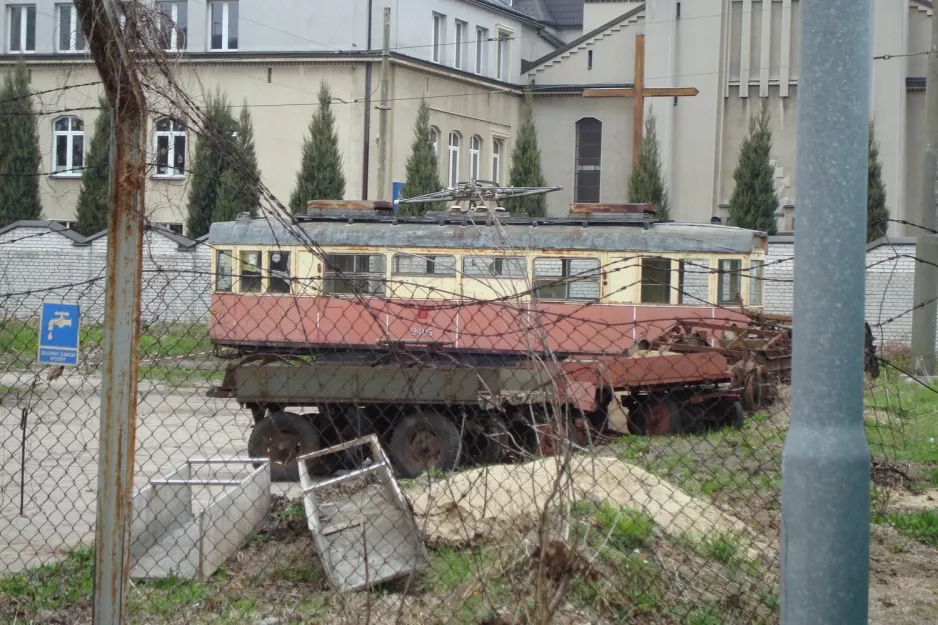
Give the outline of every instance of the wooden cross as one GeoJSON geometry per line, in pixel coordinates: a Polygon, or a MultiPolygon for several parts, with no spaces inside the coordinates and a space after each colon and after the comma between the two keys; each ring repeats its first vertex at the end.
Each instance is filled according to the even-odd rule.
{"type": "Polygon", "coordinates": [[[645,34],[637,34],[635,50],[635,72],[633,88],[602,88],[584,89],[582,93],[583,97],[633,97],[633,123],[632,160],[633,168],[639,159],[639,152],[643,134],[644,120],[644,98],[649,97],[664,97],[695,96],[700,92],[695,88],[644,88],[645,34]]]}

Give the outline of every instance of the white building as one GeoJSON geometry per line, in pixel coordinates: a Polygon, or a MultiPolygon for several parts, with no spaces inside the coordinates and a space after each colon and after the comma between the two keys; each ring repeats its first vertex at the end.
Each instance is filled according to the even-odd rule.
{"type": "MultiPolygon", "coordinates": [[[[583,97],[592,90],[635,89],[636,37],[644,34],[644,89],[696,88],[696,96],[645,97],[642,116],[655,115],[675,219],[701,221],[726,213],[738,151],[751,114],[765,100],[772,114],[780,231],[792,230],[797,199],[796,140],[799,64],[800,0],[376,0],[209,0],[205,2],[154,2],[183,33],[167,37],[165,47],[180,54],[179,77],[198,101],[204,93],[221,86],[236,107],[246,100],[254,119],[257,153],[264,181],[284,203],[293,187],[303,139],[321,79],[331,85],[350,199],[391,199],[392,183],[402,181],[419,99],[429,99],[443,184],[473,178],[506,180],[524,85],[531,82],[547,180],[566,189],[548,196],[551,214],[565,214],[573,201],[625,202],[635,136],[633,97],[583,97]],[[384,7],[391,7],[390,49],[389,184],[377,190],[378,75],[384,7]]],[[[76,27],[73,4],[54,0],[1,0],[0,29],[4,34],[0,71],[22,58],[29,64],[39,111],[44,170],[51,173],[42,180],[45,217],[65,222],[72,221],[87,130],[93,126],[99,86],[75,87],[98,79],[76,27]]],[[[931,4],[928,0],[873,0],[871,114],[876,121],[889,209],[894,218],[918,222],[922,189],[925,55],[929,47],[931,4]]],[[[185,119],[169,120],[154,111],[152,133],[154,155],[147,200],[153,221],[179,227],[184,221],[187,168],[194,142],[185,119]]]]}

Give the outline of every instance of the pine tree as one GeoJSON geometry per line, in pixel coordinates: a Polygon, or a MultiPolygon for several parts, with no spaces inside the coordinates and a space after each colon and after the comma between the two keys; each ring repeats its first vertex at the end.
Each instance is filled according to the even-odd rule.
{"type": "Polygon", "coordinates": [[[730,215],[731,225],[743,228],[763,231],[772,236],[777,232],[777,225],[775,213],[779,204],[774,185],[774,168],[771,163],[772,135],[769,127],[770,115],[765,102],[763,101],[760,113],[750,118],[749,132],[741,147],[738,164],[734,173],[735,188],[730,199],[730,215]]]}
{"type": "MultiPolygon", "coordinates": [[[[415,197],[440,191],[442,187],[439,177],[439,168],[438,157],[432,146],[430,123],[430,109],[426,100],[421,100],[414,129],[414,139],[412,145],[412,151],[406,163],[406,177],[404,186],[401,192],[401,198],[415,197]]],[[[434,202],[423,204],[406,204],[400,205],[398,213],[402,215],[420,215],[434,208],[434,202]]]]}
{"type": "Polygon", "coordinates": [[[331,93],[327,84],[322,81],[318,95],[319,105],[309,125],[309,135],[304,142],[302,154],[301,168],[297,175],[296,185],[290,197],[290,207],[294,214],[302,214],[306,212],[307,202],[311,200],[339,200],[344,198],[346,184],[334,117],[331,107],[331,93]]]}
{"type": "Polygon", "coordinates": [[[656,124],[654,115],[650,114],[645,123],[644,135],[640,147],[638,163],[633,169],[629,182],[628,193],[630,202],[637,203],[650,203],[655,205],[657,218],[663,221],[670,219],[670,208],[667,190],[662,171],[659,144],[656,133],[656,124]]]}
{"type": "Polygon", "coordinates": [[[233,221],[242,213],[248,213],[253,217],[257,215],[260,199],[260,174],[254,145],[252,120],[246,101],[239,118],[234,157],[220,179],[217,201],[212,218],[212,222],[233,221]]]}
{"type": "Polygon", "coordinates": [[[107,229],[110,181],[110,152],[112,115],[110,105],[106,98],[100,96],[99,101],[100,111],[96,120],[81,178],[81,184],[77,204],[77,221],[73,229],[86,237],[107,229]]]}
{"type": "Polygon", "coordinates": [[[225,95],[217,91],[207,99],[201,131],[196,143],[192,167],[190,168],[191,178],[187,209],[188,216],[186,225],[187,235],[192,238],[197,238],[207,234],[212,220],[217,200],[222,176],[231,163],[235,152],[235,143],[232,136],[235,130],[231,107],[225,95]]]}
{"type": "Polygon", "coordinates": [[[0,94],[0,228],[19,220],[34,220],[43,218],[39,190],[41,160],[36,116],[33,110],[29,86],[28,71],[23,63],[19,63],[12,72],[6,76],[0,94]]]}
{"type": "Polygon", "coordinates": [[[875,139],[874,125],[872,120],[869,125],[869,133],[868,144],[869,148],[868,169],[867,242],[874,241],[885,236],[888,228],[889,213],[886,204],[886,192],[882,177],[882,165],[879,158],[879,146],[875,139]]]}
{"type": "MultiPolygon", "coordinates": [[[[545,187],[546,183],[541,166],[541,156],[533,114],[533,98],[529,89],[525,95],[525,101],[523,105],[521,122],[512,155],[512,161],[509,176],[511,187],[545,187]]],[[[532,217],[546,217],[546,198],[544,194],[533,195],[506,200],[506,208],[512,212],[528,215],[532,217]]]]}

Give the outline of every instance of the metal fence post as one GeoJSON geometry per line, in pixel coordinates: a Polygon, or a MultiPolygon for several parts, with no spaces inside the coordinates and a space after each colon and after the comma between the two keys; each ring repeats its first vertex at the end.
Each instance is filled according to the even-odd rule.
{"type": "Polygon", "coordinates": [[[95,571],[92,616],[94,625],[117,625],[125,622],[130,559],[131,497],[133,484],[137,390],[139,326],[144,219],[146,106],[142,89],[119,22],[117,3],[113,0],[78,0],[76,4],[84,33],[113,111],[110,162],[111,179],[108,222],[103,349],[95,545],[95,571]]]}
{"type": "Polygon", "coordinates": [[[795,279],[792,420],[783,454],[781,615],[783,624],[867,623],[869,586],[870,457],[863,426],[864,283],[870,67],[870,0],[804,0],[802,5],[801,66],[799,81],[798,132],[798,233],[795,243],[795,279]]]}

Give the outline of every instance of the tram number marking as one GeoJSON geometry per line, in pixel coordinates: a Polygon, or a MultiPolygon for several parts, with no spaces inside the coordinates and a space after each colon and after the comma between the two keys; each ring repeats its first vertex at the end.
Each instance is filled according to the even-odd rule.
{"type": "Polygon", "coordinates": [[[410,329],[410,334],[415,337],[431,337],[432,339],[433,333],[432,328],[420,328],[414,327],[410,329]]]}

